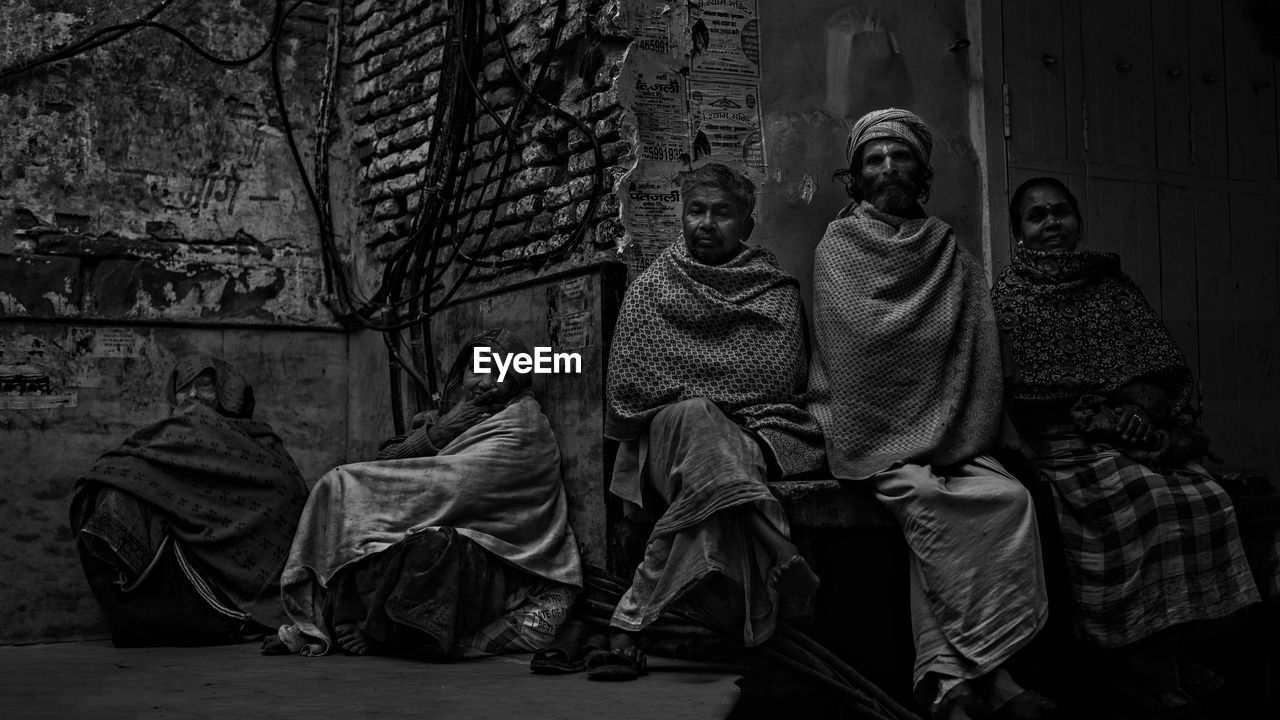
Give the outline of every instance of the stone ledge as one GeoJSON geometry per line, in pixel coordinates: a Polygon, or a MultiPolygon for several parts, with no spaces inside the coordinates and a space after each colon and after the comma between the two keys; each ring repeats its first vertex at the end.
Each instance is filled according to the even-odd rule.
{"type": "Polygon", "coordinates": [[[794,525],[811,528],[898,529],[896,519],[875,497],[869,486],[827,478],[808,480],[783,480],[769,483],[768,487],[780,501],[790,520],[794,525]]]}

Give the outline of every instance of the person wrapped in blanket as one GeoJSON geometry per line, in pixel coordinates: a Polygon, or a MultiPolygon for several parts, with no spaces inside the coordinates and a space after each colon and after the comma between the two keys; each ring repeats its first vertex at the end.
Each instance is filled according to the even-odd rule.
{"type": "Polygon", "coordinates": [[[846,145],[847,170],[841,172],[852,200],[829,225],[814,255],[814,325],[817,342],[810,387],[810,405],[824,432],[832,475],[868,485],[899,522],[910,550],[910,609],[916,652],[913,680],[916,697],[937,719],[1058,717],[1061,708],[1035,691],[1022,687],[1012,673],[1014,655],[1030,644],[1048,620],[1048,602],[1035,510],[1030,493],[995,455],[1015,442],[1004,421],[999,341],[982,266],[959,242],[951,226],[922,208],[929,195],[933,138],[925,121],[908,110],[889,108],[869,112],[853,124],[846,145]]]}
{"type": "MultiPolygon", "coordinates": [[[[1181,350],[1135,283],[1122,271],[1116,254],[1078,249],[1083,224],[1077,199],[1061,181],[1043,176],[1025,181],[1011,197],[1010,220],[1017,245],[1011,265],[1002,271],[991,293],[1008,356],[1013,418],[1052,494],[1066,558],[1076,632],[1093,646],[1114,650],[1112,678],[1147,717],[1203,717],[1194,694],[1219,682],[1179,651],[1179,638],[1190,623],[1224,618],[1260,600],[1260,593],[1244,553],[1235,511],[1228,495],[1199,462],[1208,452],[1208,439],[1197,423],[1197,387],[1181,350]]],[[[1266,571],[1266,594],[1280,591],[1280,577],[1266,571]]],[[[1274,544],[1269,551],[1272,567],[1278,553],[1274,544]]]]}
{"type": "Polygon", "coordinates": [[[789,538],[789,523],[779,503],[765,485],[767,478],[813,470],[823,462],[822,440],[816,423],[800,404],[807,377],[807,345],[797,280],[782,270],[769,250],[744,244],[753,230],[754,187],[750,180],[722,165],[710,164],[686,174],[682,182],[684,241],[671,244],[627,290],[611,347],[607,383],[606,436],[620,441],[610,491],[658,518],[632,582],[611,616],[609,647],[587,657],[588,676],[597,679],[631,679],[644,671],[644,658],[635,637],[673,604],[710,627],[741,638],[746,646],[760,645],[774,632],[783,598],[800,605],[817,590],[819,580],[789,538]]]}
{"type": "Polygon", "coordinates": [[[554,637],[583,583],[577,543],[569,523],[557,441],[530,389],[530,376],[509,371],[501,377],[494,358],[530,350],[508,330],[494,329],[481,334],[461,349],[446,379],[444,398],[455,402],[440,417],[385,445],[375,461],[338,466],[319,480],[308,499],[282,578],[282,601],[291,621],[263,646],[264,653],[321,656],[341,650],[354,655],[402,653],[446,659],[535,650],[554,637]]]}
{"type": "Polygon", "coordinates": [[[135,431],[116,449],[101,456],[77,483],[69,515],[86,578],[107,616],[113,643],[118,646],[215,644],[260,637],[285,619],[279,600],[279,578],[308,491],[300,472],[271,426],[253,420],[254,398],[251,386],[224,361],[202,355],[178,361],[168,380],[171,416],[135,431]]]}

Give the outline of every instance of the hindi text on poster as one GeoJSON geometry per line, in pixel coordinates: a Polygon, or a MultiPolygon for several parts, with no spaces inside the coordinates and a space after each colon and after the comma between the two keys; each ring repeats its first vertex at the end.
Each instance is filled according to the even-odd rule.
{"type": "Polygon", "coordinates": [[[627,181],[622,197],[624,220],[632,239],[630,251],[634,253],[629,260],[634,269],[642,269],[681,235],[681,195],[678,182],[672,178],[652,176],[646,177],[636,176],[627,181]]]}
{"type": "Polygon", "coordinates": [[[757,85],[733,84],[718,80],[690,79],[689,84],[689,101],[693,125],[693,159],[696,166],[712,161],[721,162],[737,168],[744,168],[757,179],[762,175],[766,167],[761,129],[761,117],[757,85]]]}
{"type": "Polygon", "coordinates": [[[685,81],[677,68],[672,67],[669,61],[659,58],[637,58],[629,105],[636,109],[636,123],[639,159],[643,162],[670,163],[686,163],[689,156],[689,116],[684,85],[685,81]]]}
{"type": "Polygon", "coordinates": [[[634,39],[631,46],[633,50],[641,50],[665,56],[682,57],[687,51],[687,38],[683,43],[675,29],[687,27],[687,9],[684,3],[670,2],[631,2],[624,4],[625,21],[626,26],[634,39]]]}
{"type": "Polygon", "coordinates": [[[758,6],[756,0],[702,0],[697,8],[691,4],[689,20],[692,45],[691,58],[691,69],[697,75],[710,73],[747,79],[759,78],[760,44],[758,21],[758,6]]]}

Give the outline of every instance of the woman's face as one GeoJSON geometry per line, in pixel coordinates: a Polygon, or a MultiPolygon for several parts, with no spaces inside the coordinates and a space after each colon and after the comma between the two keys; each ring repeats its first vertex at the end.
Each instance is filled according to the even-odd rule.
{"type": "Polygon", "coordinates": [[[1028,190],[1021,200],[1019,231],[1019,238],[1025,247],[1033,250],[1054,252],[1074,250],[1079,243],[1080,219],[1073,210],[1068,196],[1060,189],[1052,186],[1038,185],[1028,190]]]}
{"type": "Polygon", "coordinates": [[[206,405],[211,408],[218,409],[218,395],[212,371],[206,370],[198,375],[194,380],[178,389],[175,393],[175,405],[188,400],[206,405]]]}
{"type": "Polygon", "coordinates": [[[492,358],[502,351],[494,348],[489,365],[490,371],[482,373],[476,372],[473,365],[469,364],[463,372],[461,380],[462,398],[467,399],[475,399],[487,393],[492,393],[486,400],[490,402],[507,399],[515,395],[518,387],[514,380],[515,373],[513,369],[508,367],[505,378],[499,383],[499,373],[492,358]]]}

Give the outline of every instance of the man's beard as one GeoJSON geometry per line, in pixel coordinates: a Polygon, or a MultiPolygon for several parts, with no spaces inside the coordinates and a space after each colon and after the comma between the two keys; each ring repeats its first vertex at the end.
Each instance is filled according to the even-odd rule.
{"type": "Polygon", "coordinates": [[[908,177],[899,177],[894,179],[871,181],[864,181],[861,189],[864,200],[870,203],[882,212],[899,216],[911,215],[918,206],[917,200],[919,196],[916,185],[908,177]]]}

